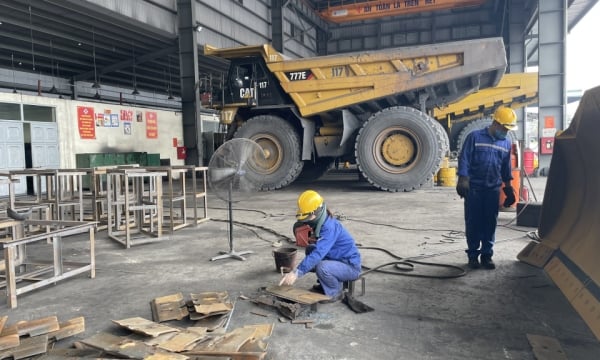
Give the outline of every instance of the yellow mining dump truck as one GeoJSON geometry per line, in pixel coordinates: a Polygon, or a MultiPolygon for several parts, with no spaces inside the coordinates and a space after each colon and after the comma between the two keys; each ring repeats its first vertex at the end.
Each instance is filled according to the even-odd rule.
{"type": "Polygon", "coordinates": [[[502,38],[492,38],[430,45],[299,59],[289,59],[268,45],[221,49],[205,46],[204,55],[230,59],[230,65],[220,97],[221,122],[228,125],[227,139],[238,137],[254,139],[264,150],[267,158],[256,171],[264,183],[263,190],[280,189],[301,177],[305,180],[317,179],[335,160],[356,164],[361,175],[377,188],[389,191],[410,191],[430,182],[448,148],[449,142],[444,127],[426,113],[431,109],[455,102],[469,94],[498,84],[507,65],[502,38]]]}
{"type": "MultiPolygon", "coordinates": [[[[455,155],[459,153],[467,135],[473,131],[486,127],[492,122],[491,115],[499,106],[507,106],[516,109],[537,103],[538,99],[538,73],[512,73],[504,75],[497,86],[481,90],[458,101],[432,110],[432,116],[441,123],[448,131],[450,139],[451,149],[455,155]]],[[[509,133],[513,141],[517,140],[513,131],[509,133]]]]}

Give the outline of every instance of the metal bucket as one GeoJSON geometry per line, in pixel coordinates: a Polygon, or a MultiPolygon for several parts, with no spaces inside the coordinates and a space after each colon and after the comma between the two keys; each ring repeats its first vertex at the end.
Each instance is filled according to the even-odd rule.
{"type": "Polygon", "coordinates": [[[276,271],[281,273],[285,273],[290,272],[293,268],[297,251],[297,249],[293,248],[284,247],[279,249],[273,250],[273,255],[275,262],[276,271]]]}
{"type": "Polygon", "coordinates": [[[456,168],[450,167],[448,168],[441,168],[438,173],[437,178],[437,182],[439,186],[452,187],[456,186],[457,184],[456,168]]]}

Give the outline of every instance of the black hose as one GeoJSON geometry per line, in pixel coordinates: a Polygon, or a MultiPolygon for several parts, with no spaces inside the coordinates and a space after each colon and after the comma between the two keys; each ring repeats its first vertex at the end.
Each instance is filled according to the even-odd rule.
{"type": "Polygon", "coordinates": [[[466,275],[466,270],[459,266],[448,264],[426,262],[408,259],[405,259],[394,254],[387,249],[376,247],[358,246],[359,249],[364,250],[374,250],[381,251],[398,260],[379,265],[372,268],[362,265],[362,268],[366,270],[361,273],[361,277],[371,272],[378,272],[388,274],[406,276],[423,278],[444,279],[457,278],[466,275]],[[415,268],[414,264],[419,265],[430,266],[448,269],[456,270],[456,273],[437,275],[430,275],[414,273],[411,273],[415,268]],[[387,270],[381,270],[382,268],[393,265],[396,270],[395,271],[387,270]]]}

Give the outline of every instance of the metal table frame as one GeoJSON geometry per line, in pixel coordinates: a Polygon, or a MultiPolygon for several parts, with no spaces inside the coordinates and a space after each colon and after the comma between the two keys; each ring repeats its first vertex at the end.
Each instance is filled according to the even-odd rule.
{"type": "Polygon", "coordinates": [[[162,236],[163,209],[162,202],[162,178],[168,174],[164,171],[147,171],[141,167],[134,169],[113,169],[107,171],[107,190],[108,236],[128,248],[135,244],[143,243],[160,240],[162,236]],[[132,234],[142,234],[146,237],[133,239],[132,234]],[[147,180],[149,188],[146,190],[144,184],[147,180]]]}
{"type": "Polygon", "coordinates": [[[17,308],[17,296],[50,284],[54,284],[58,281],[90,271],[90,278],[95,278],[95,222],[31,220],[24,221],[13,221],[0,223],[0,227],[12,227],[13,239],[3,239],[0,244],[4,250],[5,275],[6,281],[0,284],[6,286],[6,292],[9,308],[17,308]],[[63,237],[82,233],[89,232],[90,254],[88,262],[64,262],[62,252],[62,243],[63,237]],[[37,265],[35,270],[27,272],[26,246],[34,242],[51,240],[53,251],[53,258],[51,262],[45,261],[32,262],[31,265],[37,265]],[[30,225],[50,228],[48,232],[25,237],[21,237],[24,227],[30,225]],[[34,281],[30,284],[18,287],[16,282],[25,283],[25,281],[34,281]],[[42,275],[52,272],[50,276],[42,279],[42,275]],[[26,271],[17,273],[17,269],[26,271]],[[22,256],[18,264],[16,260],[22,256]],[[66,266],[70,270],[65,270],[66,266]]]}

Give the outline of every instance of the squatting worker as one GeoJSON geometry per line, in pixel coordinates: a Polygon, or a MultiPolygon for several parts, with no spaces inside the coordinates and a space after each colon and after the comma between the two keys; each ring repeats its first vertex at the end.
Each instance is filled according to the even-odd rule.
{"type": "Polygon", "coordinates": [[[507,207],[512,205],[516,201],[514,191],[510,184],[512,179],[511,158],[511,140],[507,137],[508,131],[517,129],[517,118],[515,113],[511,108],[501,107],[494,112],[492,124],[486,128],[472,132],[466,138],[458,160],[458,173],[459,177],[456,189],[458,194],[464,199],[464,214],[466,231],[468,266],[473,269],[482,267],[486,269],[495,269],[495,265],[492,259],[499,206],[500,187],[504,181],[506,198],[503,205],[507,207]],[[481,254],[481,262],[478,260],[481,254]]]}
{"type": "Polygon", "coordinates": [[[305,258],[290,272],[284,275],[279,285],[293,285],[297,279],[311,271],[315,272],[322,288],[322,292],[331,299],[323,302],[334,302],[343,299],[343,281],[353,281],[359,277],[361,270],[361,257],[353,237],[333,215],[327,208],[321,195],[312,190],[306,190],[298,198],[298,208],[296,216],[298,221],[309,224],[313,231],[316,242],[307,246],[305,258]]]}

